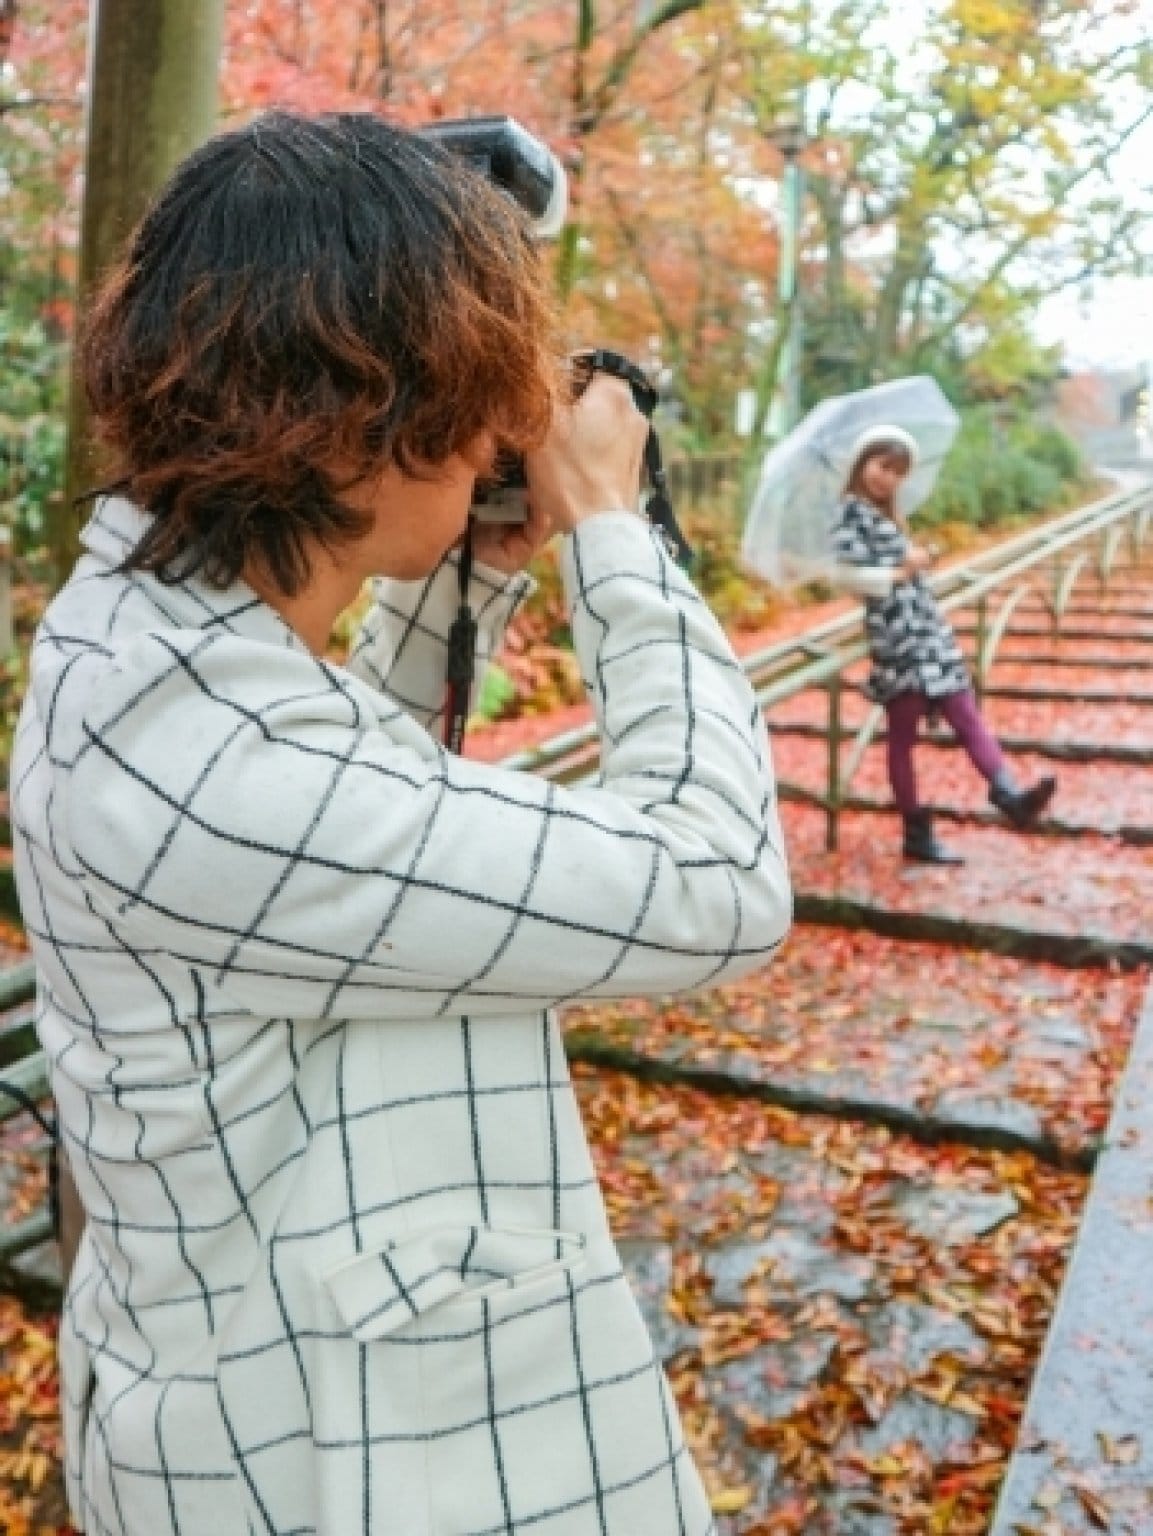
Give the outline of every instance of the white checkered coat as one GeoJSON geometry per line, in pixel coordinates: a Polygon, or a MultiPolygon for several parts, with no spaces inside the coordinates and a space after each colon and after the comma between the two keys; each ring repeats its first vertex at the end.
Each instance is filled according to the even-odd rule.
{"type": "MultiPolygon", "coordinates": [[[[369,1536],[703,1536],[713,1526],[706,1499],[613,1244],[550,1008],[567,1000],[693,988],[763,964],[787,930],[790,903],[765,735],[749,687],[716,622],[637,517],[610,513],[584,524],[564,552],[576,645],[605,743],[603,781],[574,789],[447,755],[433,739],[457,575],[447,562],[428,583],[385,583],[349,667],[325,665],[245,586],[221,592],[194,578],[173,586],[117,567],[145,524],[124,501],[104,501],[86,534],[87,554],[41,624],[12,772],[20,895],[40,975],[40,1021],[68,1152],[89,1218],[61,1324],[68,1490],[76,1519],[90,1536],[369,1536]]],[[[479,572],[473,594],[489,653],[528,581],[479,572]]]]}

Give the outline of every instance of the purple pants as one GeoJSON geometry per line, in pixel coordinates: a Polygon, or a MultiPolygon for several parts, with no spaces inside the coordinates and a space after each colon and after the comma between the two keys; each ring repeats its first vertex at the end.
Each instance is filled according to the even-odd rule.
{"type": "Polygon", "coordinates": [[[933,702],[954,731],[978,771],[991,783],[1005,773],[1005,759],[999,744],[983,721],[973,691],[964,690],[933,701],[920,692],[902,692],[885,705],[888,718],[888,771],[897,809],[905,816],[918,810],[919,804],[913,760],[913,751],[920,722],[933,702]]]}

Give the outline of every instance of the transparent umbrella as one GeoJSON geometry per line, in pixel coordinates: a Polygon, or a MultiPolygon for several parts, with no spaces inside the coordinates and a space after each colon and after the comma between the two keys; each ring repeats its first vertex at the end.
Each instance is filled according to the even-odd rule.
{"type": "Polygon", "coordinates": [[[959,416],[933,378],[915,375],[823,401],[765,457],[743,535],[742,556],[751,568],[780,587],[793,586],[831,574],[835,564],[830,547],[830,534],[851,465],[854,444],[865,430],[884,425],[896,425],[915,438],[919,462],[901,486],[897,504],[906,515],[914,512],[929,498],[959,426],[959,416]]]}

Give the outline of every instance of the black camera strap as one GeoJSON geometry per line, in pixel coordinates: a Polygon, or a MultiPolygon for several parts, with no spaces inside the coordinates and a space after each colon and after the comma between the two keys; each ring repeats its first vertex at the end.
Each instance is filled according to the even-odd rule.
{"type": "Polygon", "coordinates": [[[469,590],[474,558],[472,537],[473,525],[469,520],[460,550],[458,569],[459,593],[458,613],[449,630],[446,676],[444,743],[452,752],[459,753],[462,749],[469,708],[471,689],[475,676],[477,624],[469,602],[469,590]]]}
{"type": "MultiPolygon", "coordinates": [[[[637,408],[650,422],[644,458],[649,483],[644,510],[648,519],[659,531],[670,558],[684,569],[690,566],[693,553],[678,525],[671,504],[658,435],[650,420],[658,401],[657,390],[642,370],[624,356],[608,349],[595,349],[573,357],[574,381],[578,393],[586,387],[596,372],[604,372],[629,384],[637,408]]],[[[475,679],[477,624],[469,602],[469,590],[473,564],[472,523],[470,519],[461,547],[458,569],[459,603],[457,614],[449,630],[446,676],[444,743],[454,754],[461,751],[466,729],[472,685],[475,679]]]]}
{"type": "Polygon", "coordinates": [[[629,384],[637,408],[650,422],[644,457],[650,484],[645,505],[645,513],[651,523],[660,530],[668,553],[675,563],[687,569],[692,562],[692,551],[677,522],[671,503],[658,434],[650,423],[658,401],[657,389],[642,370],[623,355],[607,349],[596,349],[578,355],[574,362],[587,374],[586,382],[597,372],[607,373],[629,384]]]}

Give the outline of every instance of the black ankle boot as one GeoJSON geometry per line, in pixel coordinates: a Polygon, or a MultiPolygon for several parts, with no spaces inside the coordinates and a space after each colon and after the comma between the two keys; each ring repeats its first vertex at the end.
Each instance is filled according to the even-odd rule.
{"type": "Polygon", "coordinates": [[[1048,805],[1054,795],[1057,781],[1053,776],[1040,779],[1035,785],[1023,791],[1001,785],[995,785],[990,789],[989,798],[992,804],[1005,815],[1015,828],[1022,830],[1033,825],[1048,805]]]}
{"type": "Polygon", "coordinates": [[[919,862],[947,865],[963,864],[963,858],[940,843],[935,836],[931,814],[923,809],[903,817],[904,830],[903,855],[907,859],[919,862]]]}

